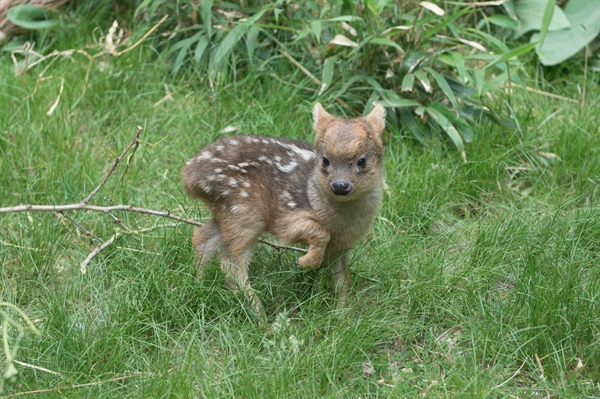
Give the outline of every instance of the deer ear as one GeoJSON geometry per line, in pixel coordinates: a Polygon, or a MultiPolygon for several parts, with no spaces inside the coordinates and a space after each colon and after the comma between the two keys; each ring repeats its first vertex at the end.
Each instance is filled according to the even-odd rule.
{"type": "Polygon", "coordinates": [[[385,128],[385,123],[386,123],[385,119],[386,111],[384,107],[379,104],[375,104],[375,106],[369,115],[365,116],[364,119],[370,126],[372,126],[377,135],[379,137],[385,128]]]}
{"type": "Polygon", "coordinates": [[[332,115],[326,112],[320,103],[316,103],[314,107],[312,112],[313,118],[313,126],[314,130],[318,133],[322,130],[325,125],[334,118],[332,115]]]}

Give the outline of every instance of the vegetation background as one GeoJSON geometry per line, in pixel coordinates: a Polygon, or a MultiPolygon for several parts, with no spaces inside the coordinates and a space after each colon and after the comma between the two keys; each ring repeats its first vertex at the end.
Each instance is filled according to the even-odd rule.
{"type": "Polygon", "coordinates": [[[80,210],[60,213],[3,211],[0,217],[0,314],[3,350],[0,359],[0,396],[5,397],[410,397],[600,397],[600,209],[598,205],[600,177],[599,60],[597,56],[600,6],[590,0],[551,1],[443,2],[348,0],[321,2],[105,1],[75,2],[45,0],[0,2],[0,88],[0,206],[78,204],[96,187],[142,125],[141,139],[90,203],[101,205],[129,204],[203,221],[209,214],[183,194],[179,174],[186,160],[205,144],[223,135],[246,133],[312,140],[310,110],[318,100],[333,114],[353,117],[369,111],[375,100],[386,105],[389,116],[385,137],[387,180],[384,205],[370,235],[351,255],[353,282],[348,312],[336,312],[327,270],[305,272],[294,265],[297,253],[259,245],[252,263],[252,283],[264,302],[271,329],[258,328],[242,299],[227,289],[217,264],[203,281],[195,280],[190,224],[166,225],[159,217],[128,212],[111,215],[80,210]],[[116,237],[81,273],[79,265],[99,244],[116,237]],[[568,35],[577,43],[552,45],[568,35]]]}

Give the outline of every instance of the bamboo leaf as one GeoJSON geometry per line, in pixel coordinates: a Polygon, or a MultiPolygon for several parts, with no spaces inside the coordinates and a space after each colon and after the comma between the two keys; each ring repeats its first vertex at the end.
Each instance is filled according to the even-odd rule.
{"type": "Polygon", "coordinates": [[[462,139],[459,133],[452,123],[439,111],[432,107],[426,107],[425,110],[439,126],[443,129],[459,151],[464,151],[464,144],[462,139]]]}
{"type": "Polygon", "coordinates": [[[212,36],[212,10],[213,0],[203,0],[200,5],[201,9],[201,13],[203,26],[207,36],[210,39],[212,36]]]}
{"type": "Polygon", "coordinates": [[[207,37],[203,33],[199,39],[195,50],[194,57],[195,61],[198,63],[200,62],[209,43],[209,41],[207,37]]]}
{"type": "Polygon", "coordinates": [[[511,50],[503,54],[490,63],[483,68],[486,69],[492,66],[502,62],[507,61],[512,58],[517,57],[528,52],[534,48],[538,43],[537,41],[532,43],[528,43],[511,50]]]}
{"type": "Polygon", "coordinates": [[[426,92],[431,92],[431,84],[428,78],[425,73],[421,70],[420,69],[414,72],[414,73],[416,77],[421,83],[426,92]]]}
{"type": "Polygon", "coordinates": [[[403,54],[405,54],[404,50],[396,43],[394,41],[384,38],[374,38],[370,40],[370,43],[375,44],[393,47],[395,48],[403,54]]]}
{"type": "Polygon", "coordinates": [[[537,47],[538,49],[541,48],[549,28],[554,12],[555,6],[555,0],[548,0],[544,11],[540,33],[539,43],[537,47]]]}
{"type": "Polygon", "coordinates": [[[457,109],[459,108],[457,100],[453,92],[445,78],[440,74],[431,68],[429,67],[422,68],[429,73],[436,81],[438,85],[443,92],[451,103],[457,109]]]}
{"type": "Polygon", "coordinates": [[[409,92],[413,90],[415,77],[414,74],[410,73],[408,74],[407,74],[403,77],[401,91],[403,92],[407,91],[409,92]]]}

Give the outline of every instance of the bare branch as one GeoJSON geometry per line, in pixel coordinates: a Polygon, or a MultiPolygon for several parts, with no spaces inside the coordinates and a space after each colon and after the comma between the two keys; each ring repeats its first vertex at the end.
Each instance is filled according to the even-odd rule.
{"type": "MultiPolygon", "coordinates": [[[[80,266],[80,270],[82,274],[86,274],[87,270],[87,267],[93,258],[99,254],[103,250],[113,243],[124,232],[117,232],[108,240],[95,248],[81,264],[80,266]]],[[[127,233],[134,234],[141,234],[149,232],[155,230],[159,228],[170,228],[177,227],[177,224],[173,223],[174,224],[161,225],[157,225],[142,229],[134,231],[128,230],[127,233]]]]}
{"type": "Polygon", "coordinates": [[[123,152],[117,157],[111,168],[100,184],[82,201],[82,204],[87,204],[92,198],[104,185],[110,177],[120,161],[129,150],[135,145],[137,145],[139,137],[143,128],[138,125],[138,129],[133,139],[123,152]]]}

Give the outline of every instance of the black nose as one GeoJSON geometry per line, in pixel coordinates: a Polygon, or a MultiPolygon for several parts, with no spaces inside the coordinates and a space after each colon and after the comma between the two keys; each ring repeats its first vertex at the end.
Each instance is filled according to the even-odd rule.
{"type": "Polygon", "coordinates": [[[342,181],[336,181],[331,184],[331,189],[335,195],[347,195],[350,191],[352,187],[350,183],[342,181]]]}

